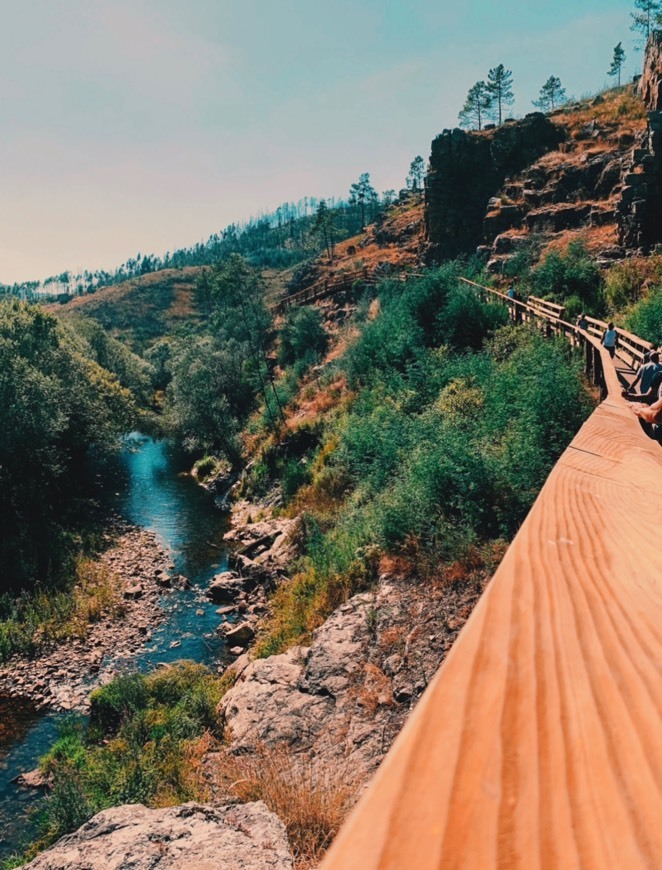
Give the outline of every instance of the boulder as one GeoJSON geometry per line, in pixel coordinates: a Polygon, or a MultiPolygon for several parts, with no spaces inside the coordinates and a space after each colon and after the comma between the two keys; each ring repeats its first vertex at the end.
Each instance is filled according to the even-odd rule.
{"type": "Polygon", "coordinates": [[[244,591],[244,584],[242,579],[234,572],[224,572],[215,576],[206,592],[206,596],[213,602],[217,604],[225,604],[234,603],[244,591]]]}
{"type": "Polygon", "coordinates": [[[254,628],[247,622],[244,622],[230,628],[224,633],[229,646],[244,646],[254,638],[255,634],[254,628]]]}
{"type": "Polygon", "coordinates": [[[190,804],[163,809],[148,809],[141,805],[122,806],[101,812],[74,833],[64,837],[54,846],[25,866],[31,870],[157,870],[216,870],[223,867],[238,870],[293,870],[293,861],[283,823],[261,801],[243,805],[217,806],[190,804]]]}
{"type": "Polygon", "coordinates": [[[123,597],[128,600],[135,600],[141,598],[143,594],[143,589],[142,585],[138,584],[133,584],[126,587],[123,593],[123,597]]]}
{"type": "Polygon", "coordinates": [[[12,780],[12,783],[25,788],[36,789],[40,789],[48,787],[50,785],[51,781],[50,777],[37,768],[37,769],[20,774],[12,780]]]}
{"type": "Polygon", "coordinates": [[[307,653],[306,648],[295,647],[283,654],[253,661],[245,669],[236,685],[227,692],[221,701],[218,708],[222,721],[231,730],[233,751],[255,748],[261,743],[295,745],[302,748],[309,745],[323,730],[333,710],[332,698],[312,695],[299,691],[298,684],[303,672],[303,659],[307,653]]]}

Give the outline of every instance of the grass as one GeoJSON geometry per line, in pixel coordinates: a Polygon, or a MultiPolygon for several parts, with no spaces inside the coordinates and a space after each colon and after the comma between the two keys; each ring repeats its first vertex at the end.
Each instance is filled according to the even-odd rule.
{"type": "Polygon", "coordinates": [[[223,694],[232,683],[232,678],[220,679],[203,666],[190,662],[180,662],[160,669],[149,675],[125,674],[92,693],[89,723],[75,718],[66,720],[60,730],[59,739],[41,760],[40,767],[51,778],[52,788],[42,805],[39,836],[22,857],[23,862],[30,859],[103,809],[129,803],[142,803],[151,807],[167,807],[190,801],[205,801],[210,799],[209,786],[203,773],[203,759],[213,749],[217,749],[222,735],[215,710],[223,694]]]}
{"type": "Polygon", "coordinates": [[[284,747],[271,748],[262,744],[253,754],[237,756],[224,755],[218,764],[215,773],[216,784],[229,796],[244,802],[261,800],[283,821],[294,856],[296,870],[304,870],[317,866],[344,820],[356,797],[357,783],[348,764],[329,759],[303,757],[284,747]]]}
{"type": "Polygon", "coordinates": [[[120,592],[120,578],[106,566],[86,557],[79,557],[76,563],[74,581],[70,590],[55,592],[42,592],[12,600],[5,600],[6,616],[0,622],[0,662],[6,661],[14,654],[33,654],[46,645],[86,636],[91,625],[106,615],[121,617],[124,613],[124,607],[120,592]]]}

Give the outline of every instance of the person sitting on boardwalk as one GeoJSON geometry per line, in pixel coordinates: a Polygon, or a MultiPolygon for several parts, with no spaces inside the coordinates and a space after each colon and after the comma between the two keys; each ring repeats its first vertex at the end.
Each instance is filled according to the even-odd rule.
{"type": "Polygon", "coordinates": [[[654,401],[657,397],[658,389],[662,383],[662,368],[659,364],[660,357],[658,351],[653,351],[650,355],[650,361],[644,364],[640,367],[634,380],[622,394],[625,398],[630,398],[636,401],[654,401]],[[636,396],[632,394],[639,383],[639,392],[636,396]]]}
{"type": "Polygon", "coordinates": [[[579,315],[578,321],[577,319],[576,326],[580,329],[587,330],[589,325],[584,312],[579,315]]]}
{"type": "Polygon", "coordinates": [[[613,322],[610,322],[604,332],[602,338],[602,344],[609,352],[611,357],[614,358],[618,337],[613,322]]]}
{"type": "Polygon", "coordinates": [[[657,400],[652,405],[644,405],[629,403],[633,412],[639,419],[642,427],[648,436],[658,441],[662,441],[662,386],[659,391],[657,400]]]}

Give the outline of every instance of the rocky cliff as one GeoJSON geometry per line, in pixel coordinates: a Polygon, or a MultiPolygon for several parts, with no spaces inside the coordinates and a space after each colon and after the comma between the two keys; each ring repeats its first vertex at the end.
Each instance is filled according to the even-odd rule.
{"type": "MultiPolygon", "coordinates": [[[[483,239],[483,224],[490,200],[498,195],[507,178],[520,172],[548,151],[556,149],[564,138],[564,132],[541,113],[532,113],[521,121],[508,121],[501,127],[477,133],[469,133],[460,129],[446,130],[433,141],[426,187],[426,223],[427,235],[434,257],[442,260],[473,252],[483,239]]],[[[516,220],[520,213],[514,205],[508,215],[516,220]]]]}
{"type": "Polygon", "coordinates": [[[425,216],[429,260],[437,261],[478,252],[494,273],[502,271],[509,258],[533,242],[542,248],[561,234],[581,233],[590,250],[605,265],[634,253],[646,253],[662,241],[662,32],[651,35],[637,92],[631,84],[586,101],[572,103],[546,116],[538,113],[478,133],[447,129],[433,141],[426,187],[425,216]]]}
{"type": "Polygon", "coordinates": [[[646,130],[641,133],[631,155],[623,181],[618,207],[619,239],[623,247],[647,252],[656,244],[662,241],[662,31],[652,33],[647,45],[643,73],[639,81],[638,91],[648,112],[646,130]]]}

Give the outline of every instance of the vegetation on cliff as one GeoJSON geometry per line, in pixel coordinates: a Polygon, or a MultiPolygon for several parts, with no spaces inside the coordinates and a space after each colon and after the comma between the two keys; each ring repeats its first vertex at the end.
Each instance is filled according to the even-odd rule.
{"type": "Polygon", "coordinates": [[[556,459],[588,413],[592,401],[580,377],[580,367],[566,344],[545,341],[537,333],[507,325],[504,308],[482,302],[456,280],[465,267],[454,262],[405,284],[385,282],[379,287],[378,315],[359,324],[360,333],[341,358],[329,364],[318,387],[321,394],[342,382],[346,387],[324,415],[307,420],[280,445],[271,438],[258,451],[247,487],[262,491],[280,477],[291,511],[304,513],[307,551],[294,578],[275,593],[273,618],[259,645],[260,653],[267,656],[307,637],[339,603],[375,581],[381,556],[406,556],[420,577],[439,566],[471,558],[487,558],[495,541],[513,536],[556,459]]]}

